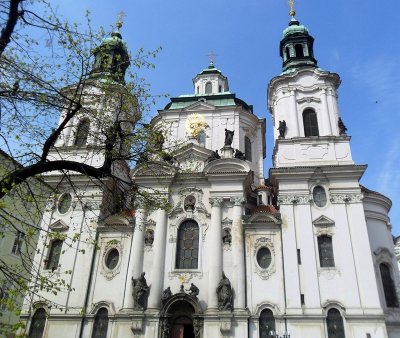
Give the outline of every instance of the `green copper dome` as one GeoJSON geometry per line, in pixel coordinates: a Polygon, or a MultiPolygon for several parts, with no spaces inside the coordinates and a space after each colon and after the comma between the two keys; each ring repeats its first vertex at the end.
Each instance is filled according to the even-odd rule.
{"type": "Polygon", "coordinates": [[[308,29],[304,26],[299,24],[299,23],[296,19],[292,19],[289,24],[289,25],[283,32],[283,37],[287,37],[288,35],[297,34],[295,33],[305,34],[309,35],[308,29]]]}
{"type": "Polygon", "coordinates": [[[126,70],[130,64],[130,59],[126,44],[121,35],[118,31],[111,33],[111,36],[104,39],[100,45],[94,49],[93,53],[95,58],[90,77],[95,78],[110,79],[119,82],[124,83],[124,79],[126,70]]]}

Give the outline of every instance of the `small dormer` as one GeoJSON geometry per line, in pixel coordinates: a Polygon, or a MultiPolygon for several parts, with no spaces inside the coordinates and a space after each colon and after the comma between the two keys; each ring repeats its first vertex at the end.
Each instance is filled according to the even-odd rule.
{"type": "Polygon", "coordinates": [[[210,61],[209,67],[204,69],[201,73],[197,74],[193,80],[195,95],[210,95],[222,93],[225,93],[229,91],[228,81],[226,77],[222,75],[221,71],[216,68],[213,61],[210,61]]]}

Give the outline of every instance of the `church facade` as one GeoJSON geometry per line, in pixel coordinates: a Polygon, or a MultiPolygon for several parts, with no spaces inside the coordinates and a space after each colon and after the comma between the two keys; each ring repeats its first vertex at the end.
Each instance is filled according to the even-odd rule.
{"type": "MultiPolygon", "coordinates": [[[[115,202],[102,185],[81,175],[70,175],[78,190],[79,199],[68,190],[69,184],[58,172],[47,176],[47,183],[58,187],[62,194],[48,204],[41,225],[47,235],[41,236],[35,261],[47,278],[67,280],[68,288],[54,294],[38,289],[38,296],[26,300],[21,317],[26,320],[28,337],[82,337],[201,338],[230,337],[265,338],[269,337],[358,338],[394,338],[400,336],[400,312],[397,292],[400,281],[388,214],[391,204],[389,198],[359,185],[366,166],[353,163],[350,140],[338,109],[337,92],[341,80],[338,75],[318,68],[313,49],[313,39],[306,28],[293,18],[284,32],[280,47],[283,64],[282,73],[271,80],[268,87],[268,105],[274,125],[273,164],[268,178],[264,178],[265,140],[266,125],[264,119],[257,117],[252,107],[229,90],[228,79],[212,63],[193,78],[194,93],[176,97],[153,118],[151,125],[165,132],[164,149],[175,148],[173,160],[153,159],[130,170],[126,162],[117,166],[116,175],[135,182],[146,195],[156,200],[167,200],[171,208],[152,208],[138,202],[133,213],[102,215],[115,202]],[[76,231],[81,234],[79,241],[71,239],[76,231]]],[[[72,122],[55,145],[54,157],[64,155],[101,164],[104,159],[100,138],[89,139],[86,132],[93,127],[89,116],[72,122]]],[[[116,33],[99,48],[123,57],[127,55],[120,33],[116,33]]],[[[110,105],[106,107],[110,121],[117,118],[110,105]]]]}

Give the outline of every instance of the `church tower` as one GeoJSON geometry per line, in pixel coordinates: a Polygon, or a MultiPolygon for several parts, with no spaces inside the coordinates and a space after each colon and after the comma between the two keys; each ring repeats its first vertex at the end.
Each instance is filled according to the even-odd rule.
{"type": "MultiPolygon", "coordinates": [[[[268,103],[274,126],[273,166],[270,170],[270,179],[274,186],[282,221],[282,244],[283,248],[285,297],[287,321],[284,328],[291,331],[294,337],[372,337],[386,337],[386,328],[382,310],[398,305],[396,294],[388,306],[385,302],[378,256],[382,256],[378,248],[393,255],[393,243],[385,239],[377,244],[377,225],[371,225],[372,210],[380,212],[383,225],[388,223],[387,213],[390,207],[390,200],[380,194],[381,200],[373,208],[370,203],[371,194],[360,186],[359,182],[367,165],[356,165],[352,159],[349,136],[339,113],[337,91],[340,84],[339,75],[318,68],[313,49],[314,40],[307,28],[297,21],[292,10],[289,25],[284,31],[280,46],[280,53],[283,62],[281,74],[270,81],[268,88],[268,103]],[[304,320],[309,320],[309,327],[304,326],[304,320]],[[322,317],[323,321],[311,319],[322,317]]],[[[389,293],[393,294],[394,284],[398,279],[398,270],[394,258],[389,258],[387,269],[391,270],[389,279],[393,278],[389,293]]],[[[391,233],[386,226],[378,226],[383,228],[378,237],[385,238],[391,233]]],[[[390,320],[387,316],[388,333],[390,333],[390,320]]]]}

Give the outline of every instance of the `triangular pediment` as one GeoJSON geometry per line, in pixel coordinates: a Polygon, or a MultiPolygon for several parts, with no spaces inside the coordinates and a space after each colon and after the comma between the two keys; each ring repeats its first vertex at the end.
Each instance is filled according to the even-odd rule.
{"type": "Polygon", "coordinates": [[[137,165],[135,169],[134,169],[132,173],[133,177],[142,176],[173,176],[175,173],[175,169],[172,165],[167,162],[157,161],[152,161],[146,163],[137,165]]]}
{"type": "Polygon", "coordinates": [[[69,230],[69,226],[61,220],[57,220],[57,221],[53,223],[49,226],[50,230],[60,232],[64,231],[68,231],[69,230]]]}
{"type": "Polygon", "coordinates": [[[215,106],[204,101],[198,101],[188,106],[183,109],[185,111],[191,112],[206,111],[214,110],[216,108],[215,106]]]}
{"type": "Polygon", "coordinates": [[[317,218],[317,219],[313,221],[313,225],[316,226],[334,226],[335,222],[331,219],[323,215],[322,215],[317,218]]]}
{"type": "Polygon", "coordinates": [[[206,162],[210,157],[213,153],[213,151],[197,145],[193,143],[190,143],[178,150],[174,158],[178,163],[181,170],[185,172],[202,172],[204,168],[206,162]]]}

